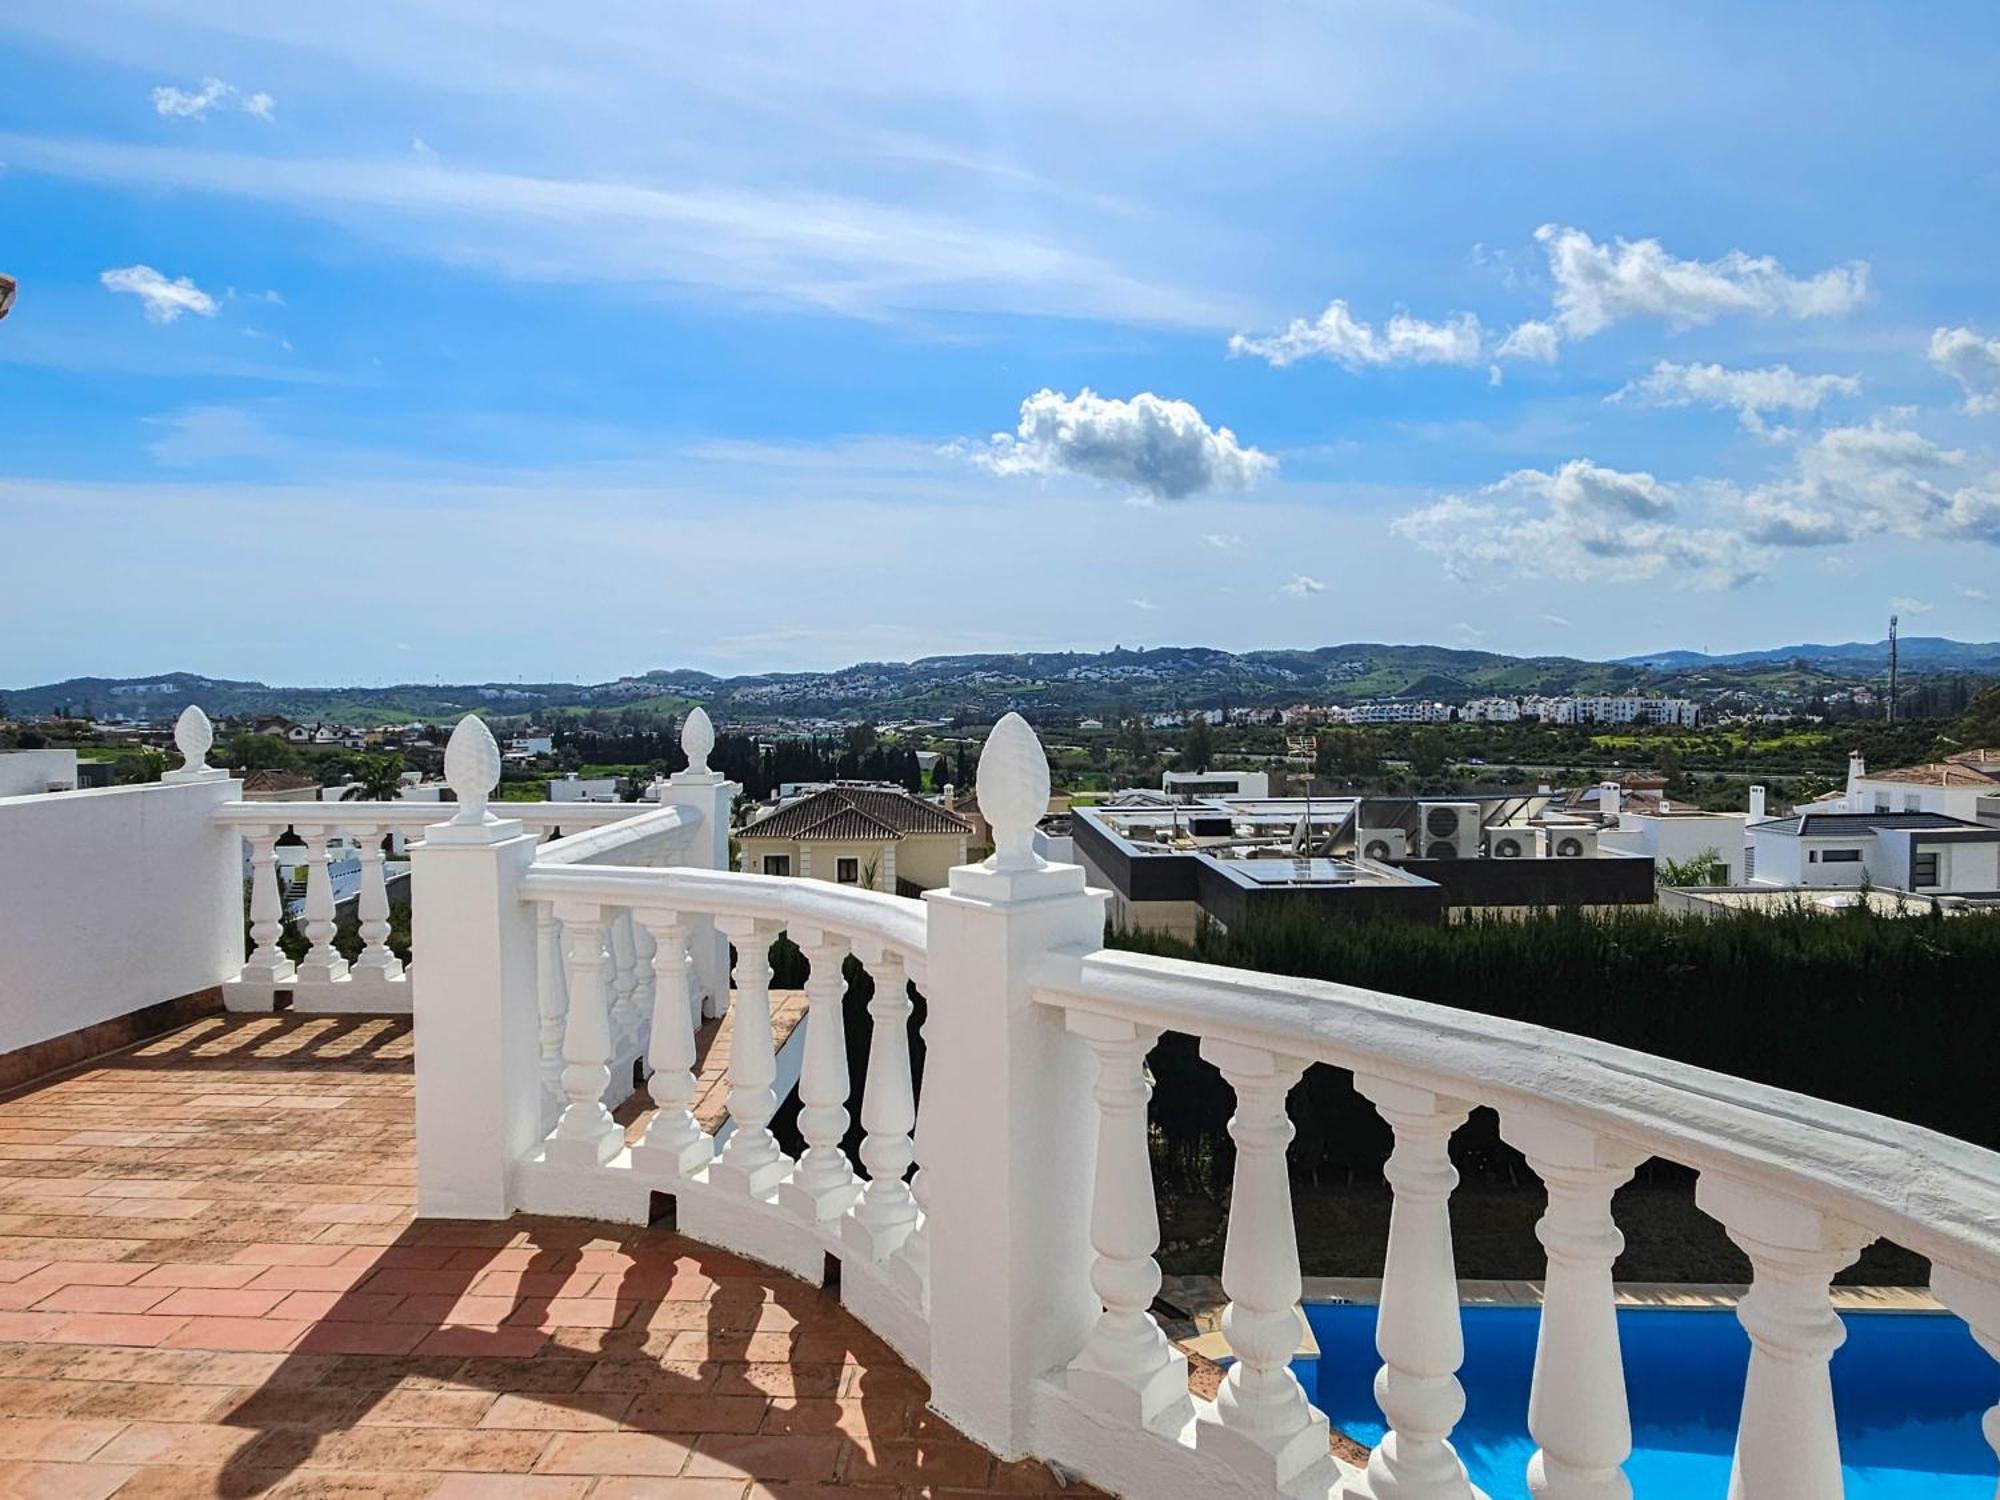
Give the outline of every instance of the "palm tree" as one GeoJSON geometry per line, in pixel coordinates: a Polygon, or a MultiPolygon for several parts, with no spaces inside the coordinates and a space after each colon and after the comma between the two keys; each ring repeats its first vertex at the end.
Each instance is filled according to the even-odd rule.
{"type": "Polygon", "coordinates": [[[403,763],[400,755],[365,756],[351,772],[352,784],[343,792],[341,800],[378,801],[396,800],[401,794],[403,763]]]}

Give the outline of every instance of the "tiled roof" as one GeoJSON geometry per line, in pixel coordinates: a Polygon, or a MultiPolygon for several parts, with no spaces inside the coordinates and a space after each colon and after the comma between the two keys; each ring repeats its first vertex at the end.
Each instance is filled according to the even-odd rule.
{"type": "Polygon", "coordinates": [[[738,837],[756,839],[803,840],[898,840],[909,834],[971,834],[972,825],[936,804],[902,790],[867,787],[836,786],[816,792],[785,805],[745,828],[738,837]]]}
{"type": "Polygon", "coordinates": [[[272,792],[302,790],[317,790],[318,784],[313,778],[297,773],[266,769],[258,769],[244,773],[242,779],[245,792],[272,792]]]}
{"type": "Polygon", "coordinates": [[[2000,759],[1986,766],[1961,762],[1955,759],[1951,761],[1931,763],[1868,774],[1865,780],[1940,787],[1966,787],[1979,788],[2000,785],[2000,759]]]}

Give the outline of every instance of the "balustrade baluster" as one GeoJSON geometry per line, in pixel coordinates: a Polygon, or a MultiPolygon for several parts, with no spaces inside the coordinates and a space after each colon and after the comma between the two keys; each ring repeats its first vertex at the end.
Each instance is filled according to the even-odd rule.
{"type": "Polygon", "coordinates": [[[634,1034],[630,1045],[637,1054],[641,1081],[649,1077],[653,1068],[649,1048],[657,1007],[658,984],[656,971],[657,941],[651,931],[635,917],[631,927],[634,953],[635,979],[632,996],[634,1034]]]}
{"type": "Polygon", "coordinates": [[[1549,1201],[1536,1230],[1548,1257],[1527,1424],[1539,1447],[1528,1466],[1528,1488],[1536,1500],[1629,1500],[1632,1490],[1621,1469],[1631,1450],[1631,1432],[1618,1333],[1612,1268],[1624,1244],[1611,1213],[1614,1192],[1628,1180],[1646,1153],[1539,1109],[1522,1107],[1502,1111],[1501,1135],[1523,1153],[1546,1187],[1549,1201]]]}
{"type": "Polygon", "coordinates": [[[282,830],[264,825],[244,830],[253,850],[250,904],[250,935],[255,948],[240,973],[243,980],[276,985],[292,980],[296,970],[277,943],[282,933],[283,902],[279,886],[276,839],[282,830]]]}
{"type": "MultiPolygon", "coordinates": [[[[2000,1361],[2000,1282],[1975,1276],[1945,1264],[1933,1263],[1932,1292],[1955,1314],[1966,1322],[1976,1341],[1995,1361],[2000,1361]]],[[[2000,1457],[2000,1403],[1988,1408],[1982,1422],[1982,1433],[1989,1444],[2000,1457]]],[[[1996,1500],[2000,1500],[2000,1483],[1996,1483],[1996,1500]]]]}
{"type": "Polygon", "coordinates": [[[330,831],[322,827],[305,827],[297,829],[307,846],[307,885],[304,902],[305,934],[312,946],[297,967],[297,980],[301,983],[325,983],[345,978],[349,967],[332,944],[336,930],[336,911],[328,865],[330,831]]]}
{"type": "Polygon", "coordinates": [[[538,1012],[539,1018],[539,1075],[542,1081],[544,1125],[553,1125],[565,1101],[562,1085],[564,1032],[568,1006],[561,928],[552,902],[542,902],[537,907],[538,1012]]]}
{"type": "Polygon", "coordinates": [[[598,1166],[610,1160],[624,1145],[623,1133],[602,1101],[609,1083],[612,1052],[608,999],[604,979],[604,915],[596,903],[562,903],[557,904],[556,915],[563,931],[569,1003],[564,1038],[564,1068],[560,1079],[567,1103],[546,1146],[546,1161],[565,1166],[598,1166]]]}
{"type": "Polygon", "coordinates": [[[687,931],[675,912],[642,908],[635,913],[635,922],[650,934],[654,944],[655,1001],[650,1046],[652,1077],[650,1090],[655,1107],[632,1151],[634,1167],[676,1176],[694,1172],[710,1160],[714,1147],[690,1111],[697,1089],[695,1036],[689,1001],[686,956],[687,931]]]}
{"type": "MultiPolygon", "coordinates": [[[[926,1118],[936,1107],[927,1091],[919,1090],[912,1144],[915,1170],[910,1179],[911,1196],[917,1213],[913,1225],[892,1258],[892,1273],[899,1288],[919,1307],[928,1310],[929,1286],[929,1224],[931,1183],[927,1182],[924,1163],[926,1118]]],[[[923,995],[926,976],[919,960],[906,961],[907,979],[919,995],[923,995]]]]}
{"type": "Polygon", "coordinates": [[[1201,1055],[1220,1070],[1236,1096],[1228,1129],[1237,1149],[1221,1279],[1229,1300],[1221,1325],[1235,1361],[1222,1381],[1211,1416],[1198,1421],[1196,1444],[1250,1475],[1258,1484],[1287,1495],[1324,1495],[1332,1478],[1327,1418],[1311,1406],[1289,1366],[1301,1343],[1300,1277],[1286,1151],[1294,1132],[1286,1110],[1286,1095],[1303,1073],[1304,1061],[1213,1038],[1201,1042],[1201,1055]]]}
{"type": "Polygon", "coordinates": [[[719,917],[718,926],[736,945],[734,1013],[729,1051],[729,1109],[731,1129],[715,1166],[711,1167],[710,1182],[749,1197],[767,1198],[792,1172],[792,1162],[785,1156],[769,1126],[778,1106],[774,1090],[776,1065],[770,997],[771,968],[768,951],[779,930],[775,924],[746,917],[719,917]]]}
{"type": "Polygon", "coordinates": [[[1464,1410],[1465,1396],[1455,1373],[1464,1358],[1448,1206],[1458,1176],[1449,1159],[1449,1138],[1469,1113],[1467,1104],[1389,1079],[1357,1075],[1354,1084],[1391,1126],[1395,1142],[1384,1172],[1394,1192],[1375,1343],[1384,1363],[1375,1380],[1375,1395],[1390,1430],[1374,1451],[1354,1493],[1382,1500],[1461,1500],[1476,1494],[1448,1437],[1464,1410]]]}
{"type": "Polygon", "coordinates": [[[1757,1184],[1704,1172],[1697,1181],[1696,1200],[1701,1210],[1718,1220],[1752,1264],[1752,1283],[1736,1311],[1752,1345],[1729,1492],[1730,1500],[1837,1500],[1844,1493],[1828,1363],[1846,1334],[1830,1300],[1830,1281],[1875,1236],[1757,1184]]]}
{"type": "Polygon", "coordinates": [[[379,827],[361,826],[345,830],[356,841],[360,868],[360,884],[357,902],[357,912],[362,948],[353,965],[353,970],[389,980],[402,976],[403,966],[389,947],[387,941],[391,928],[383,846],[384,830],[379,827]]]}
{"type": "Polygon", "coordinates": [[[610,985],[612,999],[611,1020],[614,1059],[624,1059],[643,1051],[635,996],[637,988],[637,960],[632,915],[629,910],[618,910],[608,924],[607,935],[611,962],[610,985]]]}
{"type": "Polygon", "coordinates": [[[902,956],[871,943],[866,951],[856,949],[873,976],[875,988],[868,1007],[872,1023],[861,1116],[866,1135],[859,1153],[870,1175],[849,1223],[863,1250],[877,1261],[887,1258],[913,1229],[918,1211],[906,1178],[914,1156],[911,1133],[916,1120],[908,1031],[912,1010],[902,956]]]}
{"type": "Polygon", "coordinates": [[[809,961],[807,1039],[799,1092],[802,1105],[798,1126],[807,1145],[790,1180],[781,1191],[781,1200],[799,1216],[824,1221],[838,1218],[851,1206],[861,1186],[841,1146],[850,1121],[846,1103],[850,1087],[843,1012],[845,979],[841,968],[849,946],[844,938],[817,930],[794,927],[791,934],[809,961]]]}
{"type": "Polygon", "coordinates": [[[1069,1390],[1081,1400],[1121,1422],[1178,1432],[1191,1413],[1185,1355],[1173,1348],[1149,1312],[1163,1279],[1156,1258],[1160,1235],[1147,1132],[1147,1104],[1152,1092],[1144,1062],[1160,1034],[1117,1018],[1076,1011],[1067,1013],[1067,1029],[1082,1036],[1097,1058],[1095,1092],[1098,1114],[1090,1231],[1095,1256],[1090,1283],[1105,1307],[1068,1371],[1069,1390]]]}

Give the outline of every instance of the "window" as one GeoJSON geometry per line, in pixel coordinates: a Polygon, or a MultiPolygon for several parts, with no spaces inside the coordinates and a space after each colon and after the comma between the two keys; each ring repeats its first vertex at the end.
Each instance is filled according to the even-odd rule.
{"type": "Polygon", "coordinates": [[[851,857],[843,857],[836,860],[836,878],[838,883],[847,884],[859,884],[859,858],[851,857]]]}
{"type": "Polygon", "coordinates": [[[1913,889],[1937,888],[1940,884],[1940,859],[1939,850],[1919,850],[1913,854],[1911,875],[1913,889]]]}
{"type": "Polygon", "coordinates": [[[1821,859],[1827,863],[1845,863],[1860,862],[1862,858],[1862,850],[1849,848],[1850,849],[1827,849],[1822,852],[1821,859]]]}
{"type": "Polygon", "coordinates": [[[767,854],[763,858],[763,874],[775,876],[790,876],[792,872],[790,855],[767,854]]]}
{"type": "Polygon", "coordinates": [[[1886,793],[1877,793],[1874,798],[1874,810],[1878,812],[1891,812],[1891,797],[1886,793]]]}

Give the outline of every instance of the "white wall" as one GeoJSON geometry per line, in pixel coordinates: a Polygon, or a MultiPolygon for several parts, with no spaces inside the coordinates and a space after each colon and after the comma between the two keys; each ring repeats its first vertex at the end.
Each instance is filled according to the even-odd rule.
{"type": "Polygon", "coordinates": [[[212,780],[0,798],[0,1052],[17,1049],[217,984],[240,969],[244,953],[243,880],[239,834],[214,822],[214,809],[240,795],[240,781],[212,780]]]}
{"type": "Polygon", "coordinates": [[[77,784],[77,753],[72,749],[11,750],[0,754],[0,798],[36,794],[47,794],[52,786],[73,790],[77,784]]]}

